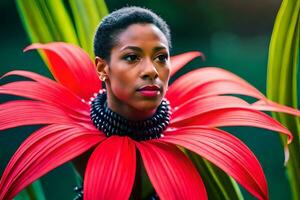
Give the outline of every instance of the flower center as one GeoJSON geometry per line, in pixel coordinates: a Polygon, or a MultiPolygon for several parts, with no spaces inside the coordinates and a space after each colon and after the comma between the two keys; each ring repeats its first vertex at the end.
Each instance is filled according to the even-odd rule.
{"type": "Polygon", "coordinates": [[[129,120],[108,108],[107,103],[107,97],[106,92],[101,91],[95,98],[91,103],[91,110],[90,115],[93,122],[97,129],[103,132],[108,137],[114,135],[124,136],[128,136],[133,139],[138,141],[154,139],[157,139],[163,136],[162,133],[167,127],[169,123],[170,119],[170,107],[169,102],[164,98],[161,103],[157,109],[155,113],[151,118],[144,120],[137,121],[129,120]]]}

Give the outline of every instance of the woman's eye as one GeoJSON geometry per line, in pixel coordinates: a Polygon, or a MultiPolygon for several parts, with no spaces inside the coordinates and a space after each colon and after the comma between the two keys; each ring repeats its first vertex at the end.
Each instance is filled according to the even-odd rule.
{"type": "Polygon", "coordinates": [[[134,62],[138,60],[139,59],[137,55],[127,55],[123,57],[124,60],[128,62],[134,62]]]}
{"type": "Polygon", "coordinates": [[[159,60],[158,61],[162,63],[166,63],[168,60],[168,55],[166,54],[162,54],[158,56],[155,58],[159,60]]]}

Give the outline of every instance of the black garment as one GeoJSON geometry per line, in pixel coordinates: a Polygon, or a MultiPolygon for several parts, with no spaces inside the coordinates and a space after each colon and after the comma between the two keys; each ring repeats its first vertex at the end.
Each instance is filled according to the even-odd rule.
{"type": "MultiPolygon", "coordinates": [[[[75,200],[83,200],[83,189],[82,185],[81,187],[76,186],[74,189],[74,191],[76,194],[76,196],[72,199],[75,200]]],[[[150,195],[150,196],[145,199],[146,200],[159,200],[159,199],[158,195],[154,192],[154,193],[150,195]]]]}

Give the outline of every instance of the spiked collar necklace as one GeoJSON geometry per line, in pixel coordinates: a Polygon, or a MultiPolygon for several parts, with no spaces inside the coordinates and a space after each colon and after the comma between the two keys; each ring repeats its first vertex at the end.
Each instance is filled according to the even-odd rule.
{"type": "Polygon", "coordinates": [[[94,125],[108,137],[114,135],[124,136],[128,136],[135,140],[139,141],[153,139],[163,137],[162,133],[168,125],[170,120],[170,107],[169,102],[164,98],[161,103],[157,109],[155,113],[151,118],[144,120],[137,121],[129,120],[108,108],[106,100],[107,98],[106,92],[101,91],[95,98],[91,103],[90,115],[94,125]]]}

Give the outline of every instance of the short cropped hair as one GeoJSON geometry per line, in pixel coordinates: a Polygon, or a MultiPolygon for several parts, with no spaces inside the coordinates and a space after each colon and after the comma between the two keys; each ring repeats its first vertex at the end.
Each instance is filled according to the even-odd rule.
{"type": "Polygon", "coordinates": [[[156,26],[156,27],[160,29],[167,39],[170,49],[171,47],[171,39],[169,27],[163,19],[148,9],[133,6],[131,7],[125,7],[117,10],[113,12],[108,15],[101,21],[96,30],[94,38],[94,52],[95,56],[99,56],[101,58],[106,60],[110,60],[110,54],[112,49],[117,43],[119,34],[123,31],[129,26],[133,24],[152,24],[156,26]]]}

